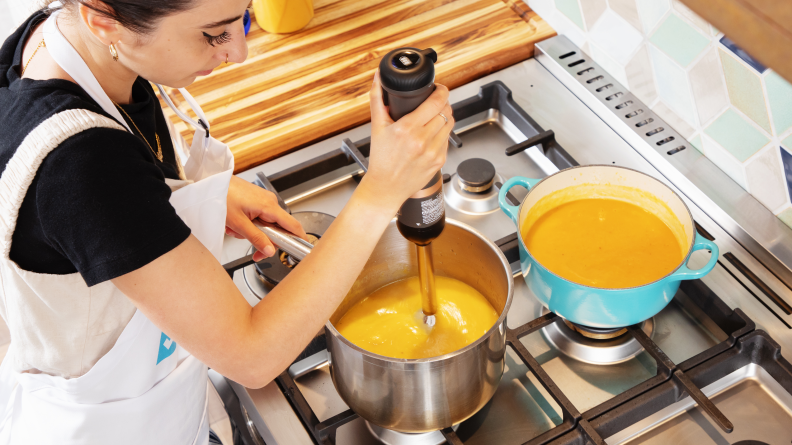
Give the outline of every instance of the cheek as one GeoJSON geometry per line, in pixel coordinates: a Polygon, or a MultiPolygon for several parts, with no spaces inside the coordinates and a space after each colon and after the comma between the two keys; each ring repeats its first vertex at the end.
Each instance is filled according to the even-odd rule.
{"type": "Polygon", "coordinates": [[[156,78],[173,87],[182,87],[187,85],[175,85],[177,84],[192,83],[195,79],[195,73],[212,67],[211,58],[211,52],[207,50],[201,41],[190,45],[176,44],[167,41],[159,43],[151,59],[144,62],[146,66],[145,70],[151,73],[147,79],[152,80],[156,78]]]}
{"type": "Polygon", "coordinates": [[[176,40],[164,40],[156,44],[158,57],[160,62],[169,65],[173,68],[187,69],[189,67],[184,64],[191,66],[204,63],[208,56],[207,46],[201,42],[187,42],[176,40]]]}

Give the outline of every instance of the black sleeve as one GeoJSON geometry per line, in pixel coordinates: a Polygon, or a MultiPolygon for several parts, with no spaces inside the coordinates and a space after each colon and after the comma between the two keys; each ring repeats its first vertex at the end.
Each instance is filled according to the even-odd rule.
{"type": "Polygon", "coordinates": [[[165,183],[162,171],[152,163],[147,153],[148,147],[137,137],[121,130],[98,128],[85,131],[66,140],[46,157],[39,170],[36,191],[36,202],[44,234],[51,245],[71,261],[90,287],[138,269],[178,246],[189,236],[190,230],[177,214],[169,202],[171,191],[165,183]]]}

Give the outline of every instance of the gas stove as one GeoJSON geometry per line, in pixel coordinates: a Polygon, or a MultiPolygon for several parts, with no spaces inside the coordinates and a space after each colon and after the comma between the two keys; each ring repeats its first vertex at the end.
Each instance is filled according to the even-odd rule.
{"type": "MultiPolygon", "coordinates": [[[[406,435],[371,425],[349,410],[333,387],[321,332],[291,367],[267,387],[249,390],[216,374],[211,375],[243,444],[372,444],[619,444],[624,443],[771,444],[792,442],[792,365],[783,357],[792,347],[792,276],[782,250],[792,245],[792,234],[779,229],[763,214],[757,214],[752,199],[670,128],[563,36],[537,44],[537,57],[451,91],[451,100],[462,146],[450,148],[443,170],[447,217],[474,227],[502,249],[515,274],[513,303],[508,314],[506,369],[493,399],[473,417],[452,428],[426,434],[406,435]],[[694,216],[699,233],[717,243],[722,254],[715,269],[704,279],[684,282],[672,302],[654,318],[624,329],[600,330],[574,325],[543,308],[526,286],[520,271],[514,224],[498,209],[496,194],[501,182],[516,175],[541,178],[573,165],[612,164],[633,168],[664,181],[682,196],[694,216]],[[752,213],[749,219],[734,211],[741,208],[752,213]]],[[[361,165],[369,151],[368,124],[239,174],[243,178],[277,193],[281,204],[301,221],[309,234],[319,238],[344,206],[364,171],[361,165]]],[[[258,303],[294,266],[285,254],[254,264],[250,243],[227,237],[223,259],[238,288],[252,305],[258,303]]],[[[709,254],[700,251],[691,257],[692,268],[703,266],[709,254]]],[[[515,187],[511,200],[520,201],[526,192],[515,187]]]]}

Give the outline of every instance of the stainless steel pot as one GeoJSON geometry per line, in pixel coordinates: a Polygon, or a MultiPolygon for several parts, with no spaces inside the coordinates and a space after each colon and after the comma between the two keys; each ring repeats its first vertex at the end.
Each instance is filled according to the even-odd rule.
{"type": "Polygon", "coordinates": [[[495,392],[503,373],[506,342],[506,316],[512,300],[513,282],[510,266],[499,248],[474,229],[462,223],[449,219],[441,236],[433,242],[436,274],[457,279],[473,287],[484,295],[500,315],[494,326],[481,338],[464,348],[442,356],[415,360],[390,358],[369,352],[356,346],[340,335],[333,325],[358,301],[387,284],[418,274],[415,245],[404,239],[397,229],[395,218],[389,225],[357,281],[325,327],[333,381],[338,392],[349,407],[363,418],[377,425],[393,430],[412,433],[438,430],[463,421],[475,413],[487,403],[495,392]]]}

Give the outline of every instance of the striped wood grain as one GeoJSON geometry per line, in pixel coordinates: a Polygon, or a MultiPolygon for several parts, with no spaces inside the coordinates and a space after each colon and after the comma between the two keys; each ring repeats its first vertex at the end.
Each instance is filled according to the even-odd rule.
{"type": "MultiPolygon", "coordinates": [[[[278,156],[369,121],[368,93],[373,74],[381,57],[391,50],[401,46],[433,47],[439,55],[436,81],[452,88],[531,57],[535,43],[554,35],[554,31],[522,2],[511,0],[315,0],[315,16],[307,28],[294,34],[278,35],[264,32],[254,22],[248,36],[249,56],[245,63],[222,66],[209,76],[200,78],[188,89],[202,106],[210,122],[213,136],[229,144],[235,156],[237,173],[278,156]]],[[[168,109],[166,113],[189,143],[194,132],[168,109]]],[[[177,92],[168,92],[181,109],[188,111],[177,92]]]]}

